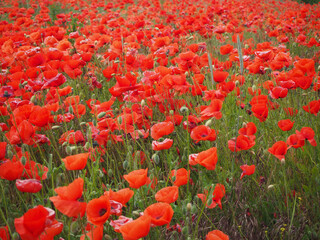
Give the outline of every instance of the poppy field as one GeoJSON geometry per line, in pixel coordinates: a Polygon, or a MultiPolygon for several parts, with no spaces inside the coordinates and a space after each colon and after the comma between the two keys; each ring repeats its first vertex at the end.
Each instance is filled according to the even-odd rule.
{"type": "Polygon", "coordinates": [[[173,1],[157,0],[109,0],[20,1],[2,0],[0,7],[0,240],[30,240],[173,239],[193,240],[262,239],[319,239],[320,233],[320,72],[320,5],[302,4],[294,1],[184,0],[173,1]]]}

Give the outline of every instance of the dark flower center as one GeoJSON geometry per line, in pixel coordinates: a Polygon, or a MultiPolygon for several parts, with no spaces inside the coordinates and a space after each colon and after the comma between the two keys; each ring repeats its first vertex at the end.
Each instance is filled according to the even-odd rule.
{"type": "Polygon", "coordinates": [[[99,215],[99,216],[103,216],[107,211],[106,209],[102,208],[101,210],[100,208],[99,215]]]}

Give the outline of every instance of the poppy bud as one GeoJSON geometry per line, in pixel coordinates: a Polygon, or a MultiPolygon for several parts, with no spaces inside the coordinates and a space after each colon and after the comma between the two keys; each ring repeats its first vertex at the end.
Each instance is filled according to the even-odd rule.
{"type": "Polygon", "coordinates": [[[106,234],[105,234],[103,239],[108,240],[112,240],[112,237],[110,235],[106,234]]]}
{"type": "Polygon", "coordinates": [[[65,177],[64,173],[59,173],[56,178],[56,185],[59,186],[60,184],[65,182],[65,177]]]}
{"type": "Polygon", "coordinates": [[[20,238],[18,233],[16,232],[15,231],[12,235],[12,240],[19,240],[20,238]]]}
{"type": "Polygon", "coordinates": [[[98,118],[103,118],[106,114],[106,112],[102,112],[98,114],[98,118]]]}
{"type": "Polygon", "coordinates": [[[8,149],[6,153],[6,155],[8,159],[12,159],[13,155],[13,152],[12,151],[8,149]]]}
{"type": "Polygon", "coordinates": [[[180,108],[180,112],[183,114],[187,115],[189,113],[189,109],[185,106],[183,106],[180,108]]]}
{"type": "Polygon", "coordinates": [[[187,206],[187,211],[190,212],[192,208],[192,204],[190,203],[188,203],[187,206]]]}
{"type": "Polygon", "coordinates": [[[81,121],[80,126],[83,126],[87,124],[86,122],[82,122],[81,121]]]}
{"type": "Polygon", "coordinates": [[[253,85],[252,87],[252,91],[255,92],[257,88],[256,85],[253,85]]]}
{"type": "Polygon", "coordinates": [[[68,109],[68,112],[72,114],[73,114],[73,109],[71,105],[70,105],[68,109]]]}
{"type": "Polygon", "coordinates": [[[145,102],[144,98],[141,102],[141,107],[144,107],[145,106],[145,102]]]}
{"type": "Polygon", "coordinates": [[[36,101],[36,95],[33,95],[30,100],[30,102],[35,103],[36,101]]]}
{"type": "Polygon", "coordinates": [[[60,126],[58,125],[54,125],[53,127],[52,125],[52,130],[55,130],[60,128],[60,126]]]}
{"type": "Polygon", "coordinates": [[[20,159],[22,164],[25,165],[26,163],[26,157],[24,156],[22,156],[21,159],[20,159]]]}
{"type": "Polygon", "coordinates": [[[133,211],[132,213],[133,217],[139,217],[140,215],[141,214],[137,211],[133,211]]]}
{"type": "Polygon", "coordinates": [[[66,148],[66,152],[69,156],[70,155],[72,154],[72,150],[70,146],[67,146],[66,148]]]}
{"type": "Polygon", "coordinates": [[[209,119],[205,124],[205,126],[210,127],[211,126],[213,122],[212,119],[209,119]]]}
{"type": "Polygon", "coordinates": [[[80,228],[78,221],[73,221],[70,226],[70,232],[72,233],[76,233],[80,230],[79,226],[80,228]]]}
{"type": "Polygon", "coordinates": [[[98,172],[99,170],[99,177],[102,178],[104,177],[104,173],[99,169],[98,172]]]}
{"type": "Polygon", "coordinates": [[[157,154],[153,154],[152,156],[152,160],[158,165],[160,161],[160,159],[158,155],[157,154]]]}
{"type": "Polygon", "coordinates": [[[113,171],[114,170],[110,169],[108,171],[108,176],[111,177],[113,176],[113,171]]]}
{"type": "Polygon", "coordinates": [[[84,147],[87,151],[90,147],[90,143],[88,142],[87,141],[84,147]]]}
{"type": "Polygon", "coordinates": [[[130,155],[133,151],[133,147],[130,145],[129,144],[128,148],[127,152],[128,150],[128,155],[130,152],[130,155]]]}
{"type": "Polygon", "coordinates": [[[121,125],[123,121],[122,122],[122,117],[120,117],[122,116],[118,117],[117,121],[119,122],[117,123],[121,125]]]}
{"type": "Polygon", "coordinates": [[[123,168],[126,169],[129,167],[129,164],[127,160],[126,159],[123,163],[123,168]]]}
{"type": "Polygon", "coordinates": [[[268,189],[270,189],[274,188],[274,185],[270,185],[269,184],[268,189]]]}

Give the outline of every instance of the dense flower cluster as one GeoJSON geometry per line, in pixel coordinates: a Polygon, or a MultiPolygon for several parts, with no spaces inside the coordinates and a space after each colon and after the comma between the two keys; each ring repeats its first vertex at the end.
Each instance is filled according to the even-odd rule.
{"type": "MultiPolygon", "coordinates": [[[[10,187],[30,202],[18,205],[24,208],[23,213],[9,224],[12,217],[2,214],[4,219],[0,221],[0,239],[10,239],[10,234],[17,232],[22,240],[51,239],[60,234],[61,239],[71,232],[81,239],[102,240],[107,227],[127,240],[143,238],[157,227],[166,226],[166,232],[176,231],[180,234],[175,212],[186,200],[198,202],[207,210],[222,211],[235,183],[235,175],[244,182],[255,176],[261,166],[261,158],[277,158],[283,163],[304,147],[316,147],[319,128],[308,121],[297,123],[297,116],[313,119],[320,115],[320,79],[318,70],[320,54],[320,15],[319,6],[302,5],[288,1],[201,1],[197,0],[175,1],[141,0],[99,1],[5,1],[0,2],[0,179],[0,185],[15,181],[10,187]],[[241,156],[232,160],[237,169],[220,176],[222,162],[226,156],[241,156]],[[300,57],[293,53],[288,44],[315,50],[312,58],[300,57]],[[233,114],[238,110],[248,121],[239,116],[228,124],[235,125],[230,131],[217,128],[218,121],[226,125],[233,114]],[[264,140],[263,132],[281,130],[280,135],[264,140]],[[300,101],[297,109],[284,102],[290,97],[290,102],[300,101]],[[143,205],[141,197],[153,200],[153,204],[143,205]],[[197,183],[205,174],[212,182],[197,183]],[[113,150],[119,146],[123,147],[118,156],[113,150]],[[257,36],[263,32],[263,40],[245,36],[257,36]],[[249,153],[256,156],[259,161],[253,161],[249,153]],[[229,133],[221,137],[221,130],[229,133]],[[73,226],[64,230],[71,221],[73,226]],[[229,152],[222,157],[221,151],[229,152]],[[38,198],[35,205],[33,195],[38,198]],[[191,189],[197,192],[191,196],[191,189]],[[127,159],[118,159],[125,155],[127,159]]],[[[199,233],[207,239],[230,239],[226,234],[218,230],[199,233]]],[[[190,230],[185,227],[184,234],[190,230]]]]}

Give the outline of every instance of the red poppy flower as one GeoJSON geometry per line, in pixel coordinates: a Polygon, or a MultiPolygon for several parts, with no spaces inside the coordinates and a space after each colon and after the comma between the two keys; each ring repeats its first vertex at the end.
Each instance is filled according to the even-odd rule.
{"type": "MultiPolygon", "coordinates": [[[[7,143],[5,142],[0,142],[0,160],[3,160],[4,159],[6,155],[6,151],[7,143]]],[[[1,130],[1,126],[0,128],[1,130]]]]}
{"type": "Polygon", "coordinates": [[[31,160],[27,160],[27,161],[24,167],[24,172],[22,176],[23,177],[28,179],[32,179],[43,180],[47,179],[47,174],[49,170],[46,166],[42,165],[31,160]]]}
{"type": "Polygon", "coordinates": [[[255,117],[256,117],[261,121],[259,122],[264,122],[268,116],[268,108],[267,104],[263,103],[256,103],[258,104],[254,104],[251,109],[255,117]]]}
{"type": "Polygon", "coordinates": [[[95,240],[102,240],[103,238],[103,225],[93,225],[87,224],[90,225],[86,227],[86,229],[88,232],[81,236],[80,239],[81,240],[88,240],[86,239],[95,240]]]}
{"type": "Polygon", "coordinates": [[[220,111],[222,108],[223,102],[221,100],[217,99],[213,99],[210,104],[210,105],[206,107],[201,111],[200,115],[202,120],[206,120],[210,118],[214,118],[218,119],[222,118],[222,113],[220,111]]]}
{"type": "Polygon", "coordinates": [[[217,152],[217,148],[215,147],[213,147],[209,149],[201,152],[196,155],[194,161],[199,164],[203,166],[208,170],[214,170],[216,166],[218,159],[217,152]]]}
{"type": "Polygon", "coordinates": [[[180,187],[178,186],[186,185],[188,183],[190,176],[190,171],[188,171],[184,168],[179,168],[181,169],[173,170],[171,172],[170,177],[173,182],[174,185],[180,187]]]}
{"type": "Polygon", "coordinates": [[[157,140],[162,137],[166,135],[168,135],[174,131],[174,124],[171,122],[161,122],[156,124],[151,127],[151,137],[156,140],[157,140]]]}
{"type": "Polygon", "coordinates": [[[144,215],[152,217],[151,218],[151,222],[153,226],[161,226],[167,224],[169,224],[173,216],[174,211],[170,205],[171,204],[165,203],[155,203],[146,208],[144,212],[144,215]]]}
{"type": "Polygon", "coordinates": [[[71,130],[71,131],[66,132],[62,134],[59,140],[59,144],[63,144],[64,142],[68,142],[70,144],[75,144],[85,142],[85,140],[82,132],[79,130],[75,132],[73,131],[75,130],[71,130]]]}
{"type": "Polygon", "coordinates": [[[140,170],[135,170],[126,175],[123,176],[126,181],[128,182],[130,187],[133,188],[137,189],[146,184],[147,183],[147,179],[148,169],[138,169],[140,170]]]}
{"type": "Polygon", "coordinates": [[[110,201],[108,196],[105,195],[98,198],[92,200],[88,202],[86,212],[89,223],[90,222],[95,225],[103,225],[108,219],[110,215],[111,207],[110,201]]]}
{"type": "Polygon", "coordinates": [[[297,109],[294,109],[290,107],[286,108],[284,108],[284,112],[285,111],[287,115],[292,116],[293,116],[297,115],[298,111],[297,109]]]}
{"type": "Polygon", "coordinates": [[[28,59],[28,65],[31,67],[36,67],[43,64],[45,61],[45,57],[42,53],[38,53],[34,55],[28,59]]]}
{"type": "Polygon", "coordinates": [[[229,75],[229,73],[228,72],[218,71],[213,71],[213,77],[214,81],[220,83],[225,81],[229,75]]]}
{"type": "Polygon", "coordinates": [[[120,203],[124,206],[125,206],[127,202],[131,199],[134,194],[134,191],[128,188],[124,188],[126,189],[122,189],[116,192],[113,192],[111,189],[107,192],[105,192],[105,195],[108,195],[110,199],[120,203]]]}
{"type": "Polygon", "coordinates": [[[243,127],[239,129],[238,133],[242,135],[248,136],[252,136],[256,133],[257,129],[256,125],[252,122],[248,122],[248,123],[243,126],[243,127]]]}
{"type": "Polygon", "coordinates": [[[296,133],[300,139],[308,140],[311,145],[313,146],[317,146],[317,144],[314,138],[315,137],[315,133],[313,129],[309,127],[303,127],[300,131],[300,133],[297,129],[296,132],[296,133]]]}
{"type": "Polygon", "coordinates": [[[206,195],[209,193],[206,191],[205,190],[205,194],[197,194],[197,195],[208,208],[213,208],[217,206],[217,205],[222,209],[221,199],[225,196],[225,188],[223,184],[216,184],[215,188],[212,195],[212,199],[211,200],[211,196],[207,202],[207,198],[210,197],[206,195]]]}
{"type": "Polygon", "coordinates": [[[4,227],[0,227],[0,239],[3,240],[8,240],[10,239],[10,235],[8,229],[8,227],[6,226],[4,227]]]}
{"type": "Polygon", "coordinates": [[[54,205],[60,212],[69,217],[83,217],[85,213],[87,204],[84,202],[80,202],[78,201],[82,196],[84,180],[82,178],[78,178],[71,183],[67,186],[63,187],[59,187],[55,189],[55,192],[59,195],[57,196],[52,197],[48,198],[53,202],[54,205]]]}
{"type": "Polygon", "coordinates": [[[22,240],[46,239],[52,239],[62,231],[63,224],[55,220],[55,213],[52,209],[46,208],[40,205],[29,210],[20,218],[16,218],[14,222],[16,230],[19,234],[22,240]]]}
{"type": "Polygon", "coordinates": [[[11,181],[18,179],[20,179],[23,172],[24,168],[23,164],[19,161],[15,161],[7,160],[6,161],[2,161],[0,164],[0,176],[3,180],[4,179],[11,181]]]}
{"type": "Polygon", "coordinates": [[[91,153],[82,153],[80,154],[72,155],[65,158],[61,159],[65,164],[66,169],[69,170],[81,170],[85,168],[87,163],[87,160],[90,154],[91,153]]]}
{"type": "Polygon", "coordinates": [[[197,144],[200,141],[204,141],[206,140],[211,141],[215,141],[217,136],[216,137],[216,132],[215,130],[208,127],[204,125],[201,125],[194,128],[193,128],[190,135],[191,139],[195,140],[197,144]]]}
{"type": "Polygon", "coordinates": [[[280,120],[278,123],[279,128],[283,131],[287,131],[291,130],[294,124],[295,123],[290,120],[291,119],[286,119],[284,120],[280,120]]]}
{"type": "Polygon", "coordinates": [[[35,179],[29,179],[23,180],[17,179],[16,182],[16,186],[18,190],[22,192],[35,193],[39,192],[42,188],[42,185],[40,181],[35,179]]]}
{"type": "Polygon", "coordinates": [[[280,160],[284,160],[285,159],[285,155],[287,151],[288,148],[286,142],[282,141],[279,141],[275,143],[272,147],[268,149],[268,151],[280,160]]]}
{"type": "Polygon", "coordinates": [[[299,134],[293,134],[288,137],[286,142],[290,147],[297,148],[303,147],[305,145],[305,141],[303,137],[303,139],[297,135],[299,134]]]}
{"type": "Polygon", "coordinates": [[[280,86],[272,88],[269,92],[271,98],[276,99],[281,98],[285,98],[287,96],[288,90],[287,88],[284,88],[280,86]]]}
{"type": "Polygon", "coordinates": [[[310,102],[309,103],[309,104],[305,106],[303,106],[303,109],[307,112],[311,114],[314,114],[316,117],[320,109],[320,100],[315,100],[310,102]]]}
{"type": "Polygon", "coordinates": [[[17,131],[20,137],[22,142],[29,145],[32,143],[32,139],[31,139],[34,134],[35,133],[34,128],[30,122],[26,120],[23,120],[19,125],[17,129],[17,131]]]}
{"type": "Polygon", "coordinates": [[[119,230],[121,226],[125,225],[125,224],[133,221],[133,219],[132,218],[128,218],[124,216],[121,216],[117,219],[119,220],[111,220],[110,222],[110,226],[111,226],[114,228],[115,232],[121,233],[120,232],[120,230],[119,230]]]}
{"type": "Polygon", "coordinates": [[[241,170],[243,171],[240,177],[241,180],[245,175],[252,175],[255,171],[255,165],[245,165],[247,164],[240,166],[241,170]]]}
{"type": "Polygon", "coordinates": [[[160,202],[164,202],[169,203],[169,204],[174,202],[178,199],[179,195],[179,188],[176,186],[169,186],[171,187],[167,187],[163,188],[156,193],[155,196],[156,201],[160,202]]]}
{"type": "Polygon", "coordinates": [[[152,141],[152,150],[157,151],[159,151],[171,148],[172,144],[173,144],[173,140],[171,139],[166,138],[164,141],[160,142],[156,141],[152,141]]]}
{"type": "Polygon", "coordinates": [[[232,51],[234,47],[232,45],[228,44],[221,46],[220,49],[220,54],[222,55],[226,55],[230,53],[232,52],[230,51],[232,51]]]}
{"type": "Polygon", "coordinates": [[[206,240],[229,240],[229,239],[228,235],[224,234],[222,231],[218,230],[214,230],[210,232],[206,235],[206,240]]]}
{"type": "Polygon", "coordinates": [[[244,150],[247,150],[253,147],[255,144],[254,138],[251,137],[251,138],[244,135],[239,135],[236,139],[234,138],[228,141],[228,147],[232,152],[236,151],[236,152],[244,150]]]}
{"type": "Polygon", "coordinates": [[[38,127],[43,127],[47,125],[49,123],[50,113],[48,109],[39,107],[40,106],[35,106],[29,118],[29,122],[33,124],[38,127]]]}
{"type": "Polygon", "coordinates": [[[310,59],[300,59],[300,60],[294,63],[295,68],[300,70],[304,73],[308,75],[311,74],[311,75],[315,73],[315,64],[314,60],[310,59]]]}
{"type": "Polygon", "coordinates": [[[150,230],[151,224],[151,217],[146,215],[144,215],[135,220],[127,223],[122,226],[121,226],[119,230],[125,240],[137,240],[146,236],[147,236],[150,230]]]}

